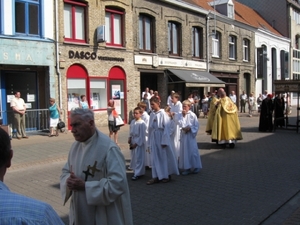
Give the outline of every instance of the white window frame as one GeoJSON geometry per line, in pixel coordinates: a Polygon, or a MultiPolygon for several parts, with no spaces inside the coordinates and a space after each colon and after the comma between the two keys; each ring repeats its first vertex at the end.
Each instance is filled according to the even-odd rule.
{"type": "Polygon", "coordinates": [[[229,35],[229,59],[234,60],[236,60],[236,40],[237,40],[235,36],[231,35],[229,35]]]}
{"type": "Polygon", "coordinates": [[[215,33],[212,37],[212,57],[214,57],[219,58],[220,56],[220,36],[219,32],[215,32],[215,33]]]}
{"type": "Polygon", "coordinates": [[[243,61],[248,62],[249,60],[249,49],[250,41],[247,39],[243,39],[243,61]]]}

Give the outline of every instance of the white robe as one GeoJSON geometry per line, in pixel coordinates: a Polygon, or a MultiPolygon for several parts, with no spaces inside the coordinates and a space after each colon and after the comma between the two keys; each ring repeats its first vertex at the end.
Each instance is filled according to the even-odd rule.
{"type": "Polygon", "coordinates": [[[202,165],[198,149],[197,141],[196,138],[199,127],[199,123],[197,117],[192,111],[188,111],[188,112],[184,118],[182,114],[180,114],[178,121],[180,128],[190,127],[191,129],[190,131],[186,133],[182,130],[181,129],[180,146],[179,167],[181,169],[187,170],[188,169],[193,169],[197,168],[201,169],[202,165]]]}
{"type": "Polygon", "coordinates": [[[145,123],[142,119],[138,120],[133,120],[130,125],[130,130],[131,144],[137,144],[136,148],[131,150],[131,160],[130,167],[134,172],[134,176],[140,176],[145,174],[145,156],[147,143],[146,140],[146,131],[147,127],[145,123]]]}
{"type": "Polygon", "coordinates": [[[151,167],[151,157],[150,153],[151,155],[149,144],[149,121],[150,117],[148,113],[144,111],[144,112],[141,117],[141,118],[145,123],[147,128],[146,131],[146,140],[147,144],[146,142],[145,155],[145,166],[151,167]]]}
{"type": "Polygon", "coordinates": [[[89,225],[116,224],[129,225],[133,224],[130,196],[127,180],[125,166],[125,159],[119,148],[105,135],[98,130],[95,133],[91,138],[85,142],[79,142],[75,141],[70,150],[67,162],[62,170],[62,174],[60,178],[60,188],[63,200],[65,198],[67,191],[66,181],[70,175],[71,169],[76,176],[85,180],[86,174],[82,171],[87,171],[94,176],[89,175],[85,184],[85,191],[77,191],[72,193],[70,205],[69,224],[80,225],[85,224],[89,225]],[[96,172],[91,169],[96,164],[96,172]]]}
{"type": "Polygon", "coordinates": [[[172,133],[171,139],[173,140],[174,144],[176,158],[178,159],[180,150],[180,128],[178,122],[178,116],[182,111],[182,103],[179,101],[176,102],[178,103],[171,105],[171,109],[170,111],[175,113],[174,118],[174,122],[175,120],[176,127],[173,134],[172,133]]]}
{"type": "Polygon", "coordinates": [[[179,174],[178,168],[178,164],[176,159],[174,151],[172,148],[170,134],[170,118],[163,109],[158,110],[160,111],[155,112],[153,111],[150,116],[149,131],[150,145],[152,165],[152,178],[158,178],[159,180],[164,179],[168,179],[169,175],[174,174],[179,174]],[[162,145],[167,145],[163,149],[162,145]]]}

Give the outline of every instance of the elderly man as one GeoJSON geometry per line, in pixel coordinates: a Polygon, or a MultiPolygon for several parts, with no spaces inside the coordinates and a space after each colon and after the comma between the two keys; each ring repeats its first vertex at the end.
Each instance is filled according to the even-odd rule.
{"type": "Polygon", "coordinates": [[[231,100],[232,100],[235,105],[236,103],[236,96],[235,91],[231,91],[231,94],[229,96],[231,100]]]}
{"type": "Polygon", "coordinates": [[[21,97],[21,96],[20,92],[15,92],[14,95],[15,96],[11,101],[10,105],[13,111],[14,115],[15,129],[16,127],[17,133],[17,139],[25,138],[27,139],[28,137],[26,136],[25,129],[25,120],[26,106],[24,101],[21,97]]]}
{"type": "Polygon", "coordinates": [[[129,225],[133,224],[131,206],[130,195],[127,180],[125,166],[125,160],[118,146],[108,137],[97,129],[95,125],[93,110],[76,108],[70,114],[71,117],[70,124],[72,128],[71,130],[76,141],[72,146],[69,153],[68,160],[62,170],[60,185],[62,196],[65,203],[71,196],[69,220],[71,225],[94,224],[92,225],[108,224],[129,225]]]}
{"type": "Polygon", "coordinates": [[[238,112],[236,105],[232,102],[230,98],[226,96],[226,93],[222,87],[218,91],[219,99],[215,103],[216,110],[213,123],[211,136],[213,141],[215,141],[219,144],[223,145],[224,149],[228,143],[230,148],[234,148],[237,140],[242,140],[242,136],[237,112],[238,112]]]}
{"type": "Polygon", "coordinates": [[[11,150],[11,146],[10,139],[7,133],[0,127],[0,224],[33,224],[56,225],[62,225],[64,224],[61,220],[57,214],[49,204],[40,201],[24,196],[11,192],[7,186],[3,182],[7,169],[11,166],[11,162],[13,155],[13,151],[11,150]]]}

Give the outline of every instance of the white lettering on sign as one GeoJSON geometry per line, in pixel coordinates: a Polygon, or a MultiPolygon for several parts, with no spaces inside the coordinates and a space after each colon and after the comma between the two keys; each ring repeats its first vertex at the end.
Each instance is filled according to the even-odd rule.
{"type": "Polygon", "coordinates": [[[3,54],[3,58],[4,60],[8,60],[8,53],[4,52],[3,54]]]}
{"type": "MultiPolygon", "coordinates": [[[[3,52],[3,60],[9,60],[10,56],[9,58],[9,53],[7,52],[3,52]]],[[[21,54],[19,53],[15,53],[15,60],[21,60],[21,54]]],[[[29,54],[27,54],[26,59],[26,61],[33,61],[32,56],[29,54]]]]}
{"type": "Polygon", "coordinates": [[[33,61],[30,55],[28,53],[26,60],[29,61],[33,61]]]}
{"type": "Polygon", "coordinates": [[[18,60],[22,59],[21,58],[21,55],[17,53],[15,55],[15,59],[18,60]]]}

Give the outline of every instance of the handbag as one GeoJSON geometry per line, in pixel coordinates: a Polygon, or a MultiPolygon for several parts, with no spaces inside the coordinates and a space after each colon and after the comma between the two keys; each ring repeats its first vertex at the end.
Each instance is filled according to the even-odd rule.
{"type": "Polygon", "coordinates": [[[57,128],[60,129],[65,128],[65,123],[64,122],[60,120],[58,124],[57,123],[57,128]]]}
{"type": "Polygon", "coordinates": [[[115,117],[116,126],[123,126],[124,125],[124,121],[122,120],[121,116],[117,116],[119,117],[115,117]]]}

